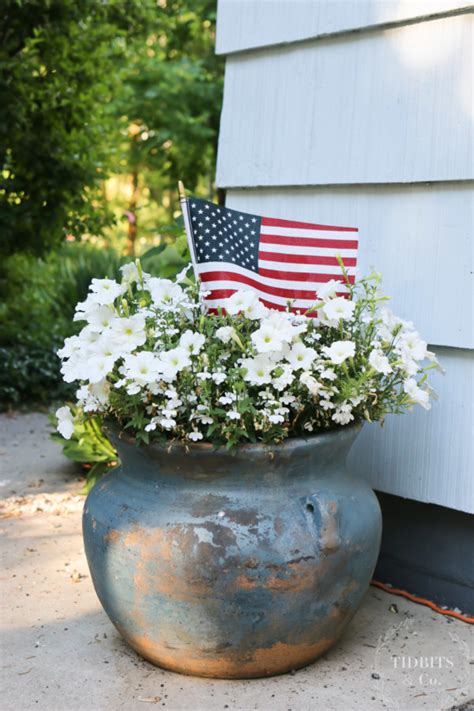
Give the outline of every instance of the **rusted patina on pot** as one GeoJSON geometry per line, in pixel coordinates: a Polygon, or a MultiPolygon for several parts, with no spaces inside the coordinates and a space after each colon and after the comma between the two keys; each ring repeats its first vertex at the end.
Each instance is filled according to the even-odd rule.
{"type": "Polygon", "coordinates": [[[137,448],[131,440],[114,436],[123,467],[107,475],[94,487],[85,504],[83,523],[85,546],[94,585],[106,613],[129,644],[148,660],[163,667],[183,673],[222,678],[258,677],[285,672],[311,663],[335,643],[360,604],[373,572],[380,544],[381,517],[377,499],[366,483],[355,479],[345,471],[345,458],[359,428],[349,427],[304,439],[291,439],[278,446],[245,445],[229,453],[203,445],[177,446],[168,449],[155,445],[137,448]]]}

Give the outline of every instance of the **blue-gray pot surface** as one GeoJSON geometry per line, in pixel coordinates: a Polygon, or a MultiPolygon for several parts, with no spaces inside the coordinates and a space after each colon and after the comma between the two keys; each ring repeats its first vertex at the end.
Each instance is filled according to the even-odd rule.
{"type": "Polygon", "coordinates": [[[381,516],[377,499],[365,482],[354,478],[345,470],[345,459],[359,427],[347,427],[304,439],[293,439],[276,446],[244,445],[229,453],[203,445],[163,447],[156,445],[137,447],[132,440],[113,435],[123,465],[105,476],[89,494],[84,508],[83,527],[86,554],[97,594],[109,617],[129,644],[147,659],[163,667],[188,674],[226,678],[247,678],[281,673],[309,664],[334,644],[357,609],[369,584],[378,555],[381,532],[381,516]]]}

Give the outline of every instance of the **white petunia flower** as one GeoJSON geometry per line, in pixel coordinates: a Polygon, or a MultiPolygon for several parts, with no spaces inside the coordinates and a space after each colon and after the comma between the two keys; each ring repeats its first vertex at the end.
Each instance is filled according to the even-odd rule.
{"type": "Polygon", "coordinates": [[[110,391],[110,385],[106,379],[105,379],[95,384],[82,385],[76,392],[76,396],[79,404],[85,412],[91,412],[97,410],[106,405],[107,405],[110,391]]]}
{"type": "Polygon", "coordinates": [[[270,311],[262,323],[268,324],[281,334],[281,339],[288,343],[289,343],[307,330],[309,322],[307,318],[285,312],[275,311],[270,311]]]}
{"type": "Polygon", "coordinates": [[[105,329],[109,327],[112,322],[116,317],[116,312],[113,306],[109,305],[102,305],[95,303],[92,308],[89,309],[85,312],[76,312],[74,320],[85,320],[88,322],[90,331],[102,332],[105,329]]]}
{"type": "Polygon", "coordinates": [[[79,338],[81,337],[76,335],[74,336],[68,337],[65,339],[63,347],[57,351],[58,358],[65,359],[70,357],[76,352],[81,350],[82,342],[83,339],[79,338]]]}
{"type": "Polygon", "coordinates": [[[197,431],[193,431],[188,434],[188,439],[195,442],[203,439],[203,434],[197,431]]]}
{"type": "Polygon", "coordinates": [[[176,275],[175,279],[176,283],[180,284],[181,283],[186,280],[187,276],[187,274],[192,265],[191,261],[176,275]]]}
{"type": "Polygon", "coordinates": [[[418,333],[414,331],[402,333],[396,345],[396,349],[401,355],[401,356],[407,360],[422,361],[427,357],[428,352],[427,347],[427,343],[421,339],[418,333]]]}
{"type": "Polygon", "coordinates": [[[404,381],[404,391],[409,397],[411,401],[415,404],[421,405],[424,409],[428,410],[431,408],[431,404],[429,400],[429,392],[420,388],[417,383],[415,379],[411,378],[404,381]]]}
{"type": "Polygon", "coordinates": [[[85,365],[87,376],[81,379],[87,380],[94,385],[104,379],[112,370],[116,361],[116,357],[112,355],[98,356],[89,359],[85,365]]]}
{"type": "Polygon", "coordinates": [[[179,372],[190,365],[191,365],[189,354],[185,348],[181,347],[177,347],[161,353],[160,356],[160,367],[162,370],[163,375],[166,380],[173,380],[179,372]]]}
{"type": "Polygon", "coordinates": [[[352,317],[355,307],[355,303],[343,297],[338,297],[327,301],[321,310],[322,314],[328,319],[336,321],[349,319],[352,317]]]}
{"type": "Polygon", "coordinates": [[[238,290],[226,300],[223,305],[229,315],[236,315],[242,312],[248,319],[255,320],[261,318],[266,315],[268,311],[259,300],[256,292],[249,290],[238,290]]]}
{"type": "Polygon", "coordinates": [[[93,299],[93,294],[89,293],[84,301],[77,303],[75,309],[74,321],[86,320],[86,316],[91,310],[96,309],[98,305],[97,301],[93,299]]]}
{"type": "Polygon", "coordinates": [[[295,370],[302,369],[308,369],[312,364],[316,356],[316,351],[312,348],[305,346],[302,342],[297,342],[291,347],[291,351],[285,357],[295,370]]]}
{"type": "Polygon", "coordinates": [[[145,318],[139,313],[129,317],[115,319],[110,328],[110,340],[116,346],[122,349],[122,352],[130,352],[139,346],[143,345],[147,340],[145,318]]]}
{"type": "Polygon", "coordinates": [[[92,279],[91,286],[90,288],[92,292],[89,297],[91,301],[101,305],[107,305],[112,304],[115,300],[117,298],[124,293],[126,289],[126,285],[118,284],[115,280],[107,279],[92,279]]]}
{"type": "Polygon", "coordinates": [[[74,431],[74,418],[72,413],[69,407],[63,406],[57,410],[55,414],[58,420],[57,425],[57,429],[62,436],[66,439],[70,439],[74,431]]]}
{"type": "Polygon", "coordinates": [[[320,378],[325,379],[332,381],[336,380],[337,376],[335,372],[332,368],[323,368],[320,372],[320,378]]]}
{"type": "Polygon", "coordinates": [[[323,346],[322,350],[332,362],[336,365],[342,364],[346,359],[355,356],[355,343],[351,341],[335,341],[329,346],[323,346]]]}
{"type": "Polygon", "coordinates": [[[180,346],[186,350],[189,354],[197,355],[200,351],[205,342],[205,336],[199,333],[194,332],[188,329],[181,335],[180,342],[180,346]]]}
{"type": "Polygon", "coordinates": [[[342,289],[342,285],[340,281],[331,279],[327,282],[319,286],[317,290],[317,298],[320,300],[325,301],[335,296],[338,291],[339,293],[342,289]]]}
{"type": "Polygon", "coordinates": [[[137,266],[134,262],[130,262],[120,267],[120,270],[122,274],[122,281],[128,285],[139,281],[139,274],[137,266]]]}
{"type": "Polygon", "coordinates": [[[244,315],[251,320],[256,320],[264,318],[268,312],[268,310],[258,298],[256,301],[247,306],[244,312],[244,315]]]}
{"type": "Polygon", "coordinates": [[[183,303],[186,299],[186,295],[182,288],[171,280],[152,277],[147,281],[147,288],[150,293],[154,305],[164,310],[171,310],[183,303]]]}
{"type": "Polygon", "coordinates": [[[369,363],[374,370],[379,373],[386,374],[393,372],[388,359],[381,351],[375,349],[370,352],[369,358],[369,363]]]}
{"type": "Polygon", "coordinates": [[[123,372],[126,378],[133,380],[137,386],[144,386],[154,382],[160,377],[161,371],[161,366],[160,361],[156,354],[147,351],[143,351],[135,354],[127,354],[124,359],[123,372]]]}
{"type": "Polygon", "coordinates": [[[261,323],[261,327],[251,334],[251,339],[258,353],[264,353],[272,351],[281,351],[283,344],[283,333],[266,320],[261,323]]]}
{"type": "Polygon", "coordinates": [[[250,290],[238,290],[225,300],[224,305],[227,313],[231,315],[236,315],[241,312],[242,312],[249,306],[254,303],[257,298],[255,292],[250,290]]]}
{"type": "Polygon", "coordinates": [[[228,343],[232,338],[235,332],[234,328],[230,326],[224,326],[216,329],[215,335],[218,339],[224,343],[228,343]]]}
{"type": "Polygon", "coordinates": [[[279,366],[282,370],[281,374],[276,377],[272,379],[272,384],[278,391],[282,391],[286,389],[292,383],[294,379],[294,375],[292,366],[288,364],[284,364],[279,366]]]}
{"type": "Polygon", "coordinates": [[[97,340],[90,344],[88,351],[90,357],[113,358],[114,362],[122,355],[120,347],[115,344],[105,334],[100,336],[97,340]]]}
{"type": "Polygon", "coordinates": [[[235,410],[231,410],[226,413],[227,418],[231,420],[237,420],[241,419],[241,416],[239,412],[235,410]]]}
{"type": "Polygon", "coordinates": [[[274,364],[270,358],[264,353],[253,358],[242,359],[242,367],[247,369],[243,379],[250,383],[253,385],[269,384],[272,379],[272,369],[274,368],[274,364]]]}
{"type": "Polygon", "coordinates": [[[300,378],[300,382],[307,387],[310,393],[315,396],[319,395],[320,393],[324,391],[324,386],[316,380],[312,374],[306,371],[301,374],[300,378]]]}

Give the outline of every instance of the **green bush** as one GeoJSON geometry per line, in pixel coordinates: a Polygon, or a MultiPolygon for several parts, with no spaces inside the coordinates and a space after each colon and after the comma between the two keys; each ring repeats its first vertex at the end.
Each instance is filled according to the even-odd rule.
{"type": "MultiPolygon", "coordinates": [[[[101,249],[83,243],[65,243],[62,248],[43,259],[24,254],[13,255],[5,262],[0,285],[0,409],[26,404],[43,404],[66,399],[74,393],[72,387],[62,382],[59,360],[55,353],[66,338],[81,329],[73,319],[76,304],[85,299],[92,278],[120,278],[120,265],[130,260],[111,249],[101,249]]],[[[143,268],[155,275],[166,277],[175,275],[188,260],[186,238],[180,232],[180,227],[167,228],[167,234],[173,241],[152,249],[142,257],[143,268]]]]}
{"type": "Polygon", "coordinates": [[[22,250],[43,254],[50,248],[59,245],[66,234],[99,233],[112,219],[102,188],[102,181],[117,163],[120,155],[121,126],[110,107],[127,73],[127,52],[137,39],[143,44],[158,12],[151,1],[137,2],[81,0],[2,0],[0,30],[0,221],[3,254],[10,254],[22,250]]]}
{"type": "Polygon", "coordinates": [[[65,244],[61,250],[51,253],[45,260],[22,254],[15,255],[6,260],[0,291],[2,297],[0,305],[0,409],[15,405],[32,403],[43,404],[72,396],[73,388],[62,382],[59,361],[55,353],[66,337],[73,334],[79,326],[72,321],[75,304],[85,298],[91,277],[118,276],[120,264],[125,260],[111,250],[100,250],[81,244],[65,244]]]}

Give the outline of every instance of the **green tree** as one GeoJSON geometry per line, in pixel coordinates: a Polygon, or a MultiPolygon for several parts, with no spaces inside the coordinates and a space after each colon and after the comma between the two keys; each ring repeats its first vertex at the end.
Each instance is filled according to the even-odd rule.
{"type": "Polygon", "coordinates": [[[118,159],[120,141],[117,124],[108,110],[112,97],[119,90],[128,43],[139,36],[146,35],[157,6],[152,0],[129,1],[116,0],[2,0],[0,24],[0,157],[2,168],[0,179],[0,237],[3,254],[23,250],[40,253],[60,242],[66,233],[97,232],[112,219],[105,207],[102,182],[114,160],[118,159]]]}
{"type": "Polygon", "coordinates": [[[130,252],[137,233],[140,208],[147,200],[156,206],[168,205],[168,218],[172,217],[173,211],[177,206],[177,183],[180,178],[191,191],[198,189],[211,197],[214,190],[214,176],[223,84],[223,59],[214,54],[215,36],[216,0],[158,0],[160,9],[154,26],[144,43],[135,46],[128,59],[128,73],[121,91],[116,98],[114,108],[117,118],[126,120],[128,128],[123,169],[130,175],[131,195],[127,208],[130,217],[129,232],[130,252]]]}

